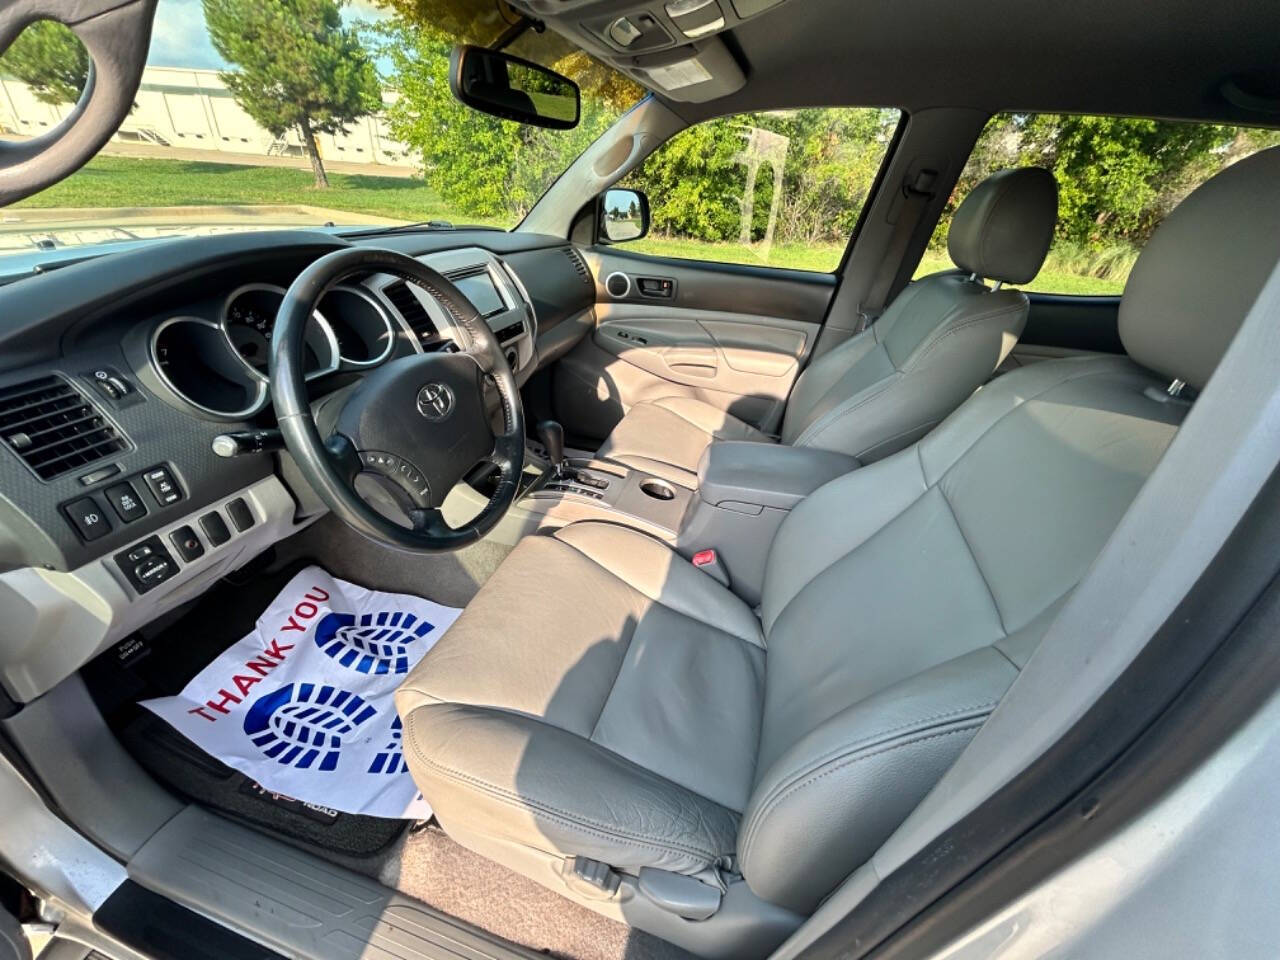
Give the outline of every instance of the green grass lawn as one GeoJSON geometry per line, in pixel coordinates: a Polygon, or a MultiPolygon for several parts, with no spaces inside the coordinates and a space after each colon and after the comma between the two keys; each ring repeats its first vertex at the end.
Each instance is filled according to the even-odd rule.
{"type": "Polygon", "coordinates": [[[471,223],[486,222],[473,217],[460,218],[420,179],[329,173],[330,189],[315,189],[310,171],[279,167],[257,167],[204,162],[99,155],[75,175],[15,205],[24,208],[79,207],[149,207],[215,205],[302,204],[412,221],[442,219],[471,223]]]}
{"type": "MultiPolygon", "coordinates": [[[[309,170],[131,157],[99,156],[70,178],[15,205],[24,208],[80,207],[106,208],[218,205],[302,204],[410,221],[435,219],[500,226],[511,226],[499,220],[470,217],[453,210],[419,179],[329,173],[331,188],[315,190],[309,170]]],[[[653,236],[626,245],[626,249],[654,255],[762,265],[828,272],[838,267],[844,248],[837,244],[774,244],[767,260],[761,258],[758,249],[730,243],[708,243],[687,239],[653,236]]],[[[1104,279],[1080,275],[1055,262],[1052,250],[1046,265],[1026,290],[1070,294],[1119,294],[1123,289],[1124,277],[1104,279]]],[[[916,277],[952,267],[944,252],[929,251],[919,266],[916,277]]]]}

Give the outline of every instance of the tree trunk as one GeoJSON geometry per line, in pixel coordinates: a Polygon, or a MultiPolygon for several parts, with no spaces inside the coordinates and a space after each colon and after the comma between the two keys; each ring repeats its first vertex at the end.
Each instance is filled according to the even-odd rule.
{"type": "Polygon", "coordinates": [[[304,150],[310,162],[314,177],[314,186],[319,189],[327,189],[330,185],[319,152],[315,137],[308,119],[304,118],[300,123],[300,127],[304,150]]]}

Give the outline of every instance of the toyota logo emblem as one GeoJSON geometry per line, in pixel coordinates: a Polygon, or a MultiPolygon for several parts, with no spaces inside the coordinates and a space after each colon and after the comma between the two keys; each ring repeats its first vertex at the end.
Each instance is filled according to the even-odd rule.
{"type": "Polygon", "coordinates": [[[428,420],[441,421],[447,418],[451,413],[455,404],[455,400],[453,392],[448,386],[440,383],[429,383],[418,391],[416,403],[419,413],[428,420]]]}

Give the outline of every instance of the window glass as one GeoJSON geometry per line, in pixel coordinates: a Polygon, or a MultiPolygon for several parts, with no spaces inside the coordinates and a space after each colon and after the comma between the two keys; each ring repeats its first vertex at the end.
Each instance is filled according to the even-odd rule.
{"type": "Polygon", "coordinates": [[[1052,245],[1041,273],[1023,289],[1052,293],[1108,295],[1120,294],[1138,253],[1163,218],[1193,189],[1225,167],[1265,147],[1280,143],[1280,131],[1219,125],[1094,116],[1008,113],[994,116],[981,135],[949,201],[916,276],[954,267],[946,253],[946,237],[954,210],[973,187],[991,173],[1015,166],[1038,165],[1052,170],[1059,184],[1059,217],[1052,245]]]}
{"type": "MultiPolygon", "coordinates": [[[[0,225],[0,257],[65,246],[127,242],[252,229],[335,225],[340,228],[436,220],[510,228],[520,222],[551,182],[598,136],[645,94],[636,83],[549,31],[526,30],[509,48],[514,54],[570,75],[582,89],[582,121],[571,131],[526,127],[471,110],[454,99],[448,86],[449,52],[455,41],[488,44],[510,27],[515,14],[503,5],[459,0],[159,0],[147,62],[132,110],[98,155],[72,176],[8,208],[0,225]]],[[[69,29],[54,22],[32,23],[0,58],[0,139],[28,139],[54,129],[73,109],[89,70],[87,53],[69,29]]]]}
{"type": "Polygon", "coordinates": [[[743,114],[702,123],[683,131],[655,152],[621,184],[646,191],[651,202],[651,235],[624,248],[656,255],[832,272],[838,265],[900,118],[899,111],[873,108],[825,108],[743,114]]]}

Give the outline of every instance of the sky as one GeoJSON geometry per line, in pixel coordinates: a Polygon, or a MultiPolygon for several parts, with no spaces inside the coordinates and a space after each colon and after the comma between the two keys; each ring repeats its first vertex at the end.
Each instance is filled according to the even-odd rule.
{"type": "MultiPolygon", "coordinates": [[[[212,46],[204,22],[201,0],[159,0],[147,63],[153,66],[224,69],[227,65],[212,46]]],[[[388,15],[371,0],[353,0],[343,10],[343,21],[381,19],[388,15]]]]}

